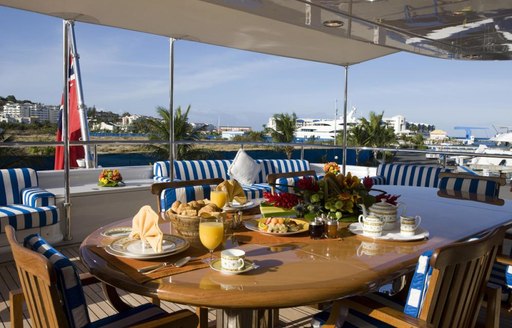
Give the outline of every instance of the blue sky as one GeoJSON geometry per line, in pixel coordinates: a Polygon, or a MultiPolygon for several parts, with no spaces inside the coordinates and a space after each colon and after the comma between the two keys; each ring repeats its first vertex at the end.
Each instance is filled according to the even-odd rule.
{"type": "MultiPolygon", "coordinates": [[[[333,118],[336,98],[341,112],[343,104],[344,68],[336,66],[260,54],[185,41],[177,41],[175,45],[175,106],[191,106],[190,121],[227,125],[248,125],[259,131],[273,113],[295,113],[300,117],[333,118]]],[[[512,128],[510,104],[512,62],[471,62],[437,59],[410,54],[400,53],[352,66],[349,70],[349,88],[348,107],[357,107],[357,115],[367,117],[370,111],[384,112],[385,116],[404,115],[408,121],[430,123],[454,136],[464,136],[463,130],[453,130],[453,126],[474,126],[488,129],[472,131],[475,136],[490,137],[496,134],[492,126],[512,128]]],[[[82,73],[85,104],[118,113],[128,112],[154,116],[156,106],[168,106],[169,62],[169,43],[168,38],[106,27],[77,23],[75,29],[82,73]]],[[[14,95],[19,99],[26,99],[47,104],[59,104],[62,87],[62,21],[56,18],[0,7],[0,33],[2,37],[0,51],[0,96],[14,95]]]]}

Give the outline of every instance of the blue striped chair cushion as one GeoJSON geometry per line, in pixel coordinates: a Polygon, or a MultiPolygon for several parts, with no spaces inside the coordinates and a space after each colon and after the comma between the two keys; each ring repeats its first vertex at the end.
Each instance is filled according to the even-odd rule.
{"type": "Polygon", "coordinates": [[[12,204],[22,204],[21,190],[38,185],[37,174],[35,170],[28,168],[17,168],[15,169],[4,169],[0,170],[0,206],[12,204]]]}
{"type": "Polygon", "coordinates": [[[157,306],[152,304],[144,304],[139,306],[108,317],[102,319],[94,322],[87,327],[94,328],[104,328],[109,327],[113,328],[124,327],[128,327],[145,322],[145,321],[157,319],[168,314],[164,310],[157,306]]]}
{"type": "Polygon", "coordinates": [[[439,185],[439,189],[447,192],[452,191],[457,191],[462,193],[466,193],[486,196],[489,197],[499,197],[499,185],[497,182],[478,179],[465,178],[449,177],[444,177],[440,179],[439,185]]]}
{"type": "Polygon", "coordinates": [[[169,182],[171,181],[170,177],[164,177],[154,176],[153,179],[155,182],[169,182]]]}
{"type": "Polygon", "coordinates": [[[380,164],[377,170],[377,176],[383,176],[387,185],[421,186],[422,187],[432,187],[437,188],[439,181],[439,173],[444,172],[449,172],[451,170],[433,166],[412,165],[404,164],[380,164]]]}
{"type": "Polygon", "coordinates": [[[404,313],[414,317],[418,317],[421,311],[423,305],[424,299],[429,283],[430,277],[432,273],[432,269],[430,266],[430,259],[434,252],[430,250],[423,253],[420,257],[417,264],[411,283],[406,303],[404,309],[404,313]]]}
{"type": "Polygon", "coordinates": [[[242,187],[246,196],[248,200],[253,199],[263,198],[263,193],[266,192],[270,192],[271,188],[268,184],[264,183],[260,184],[256,183],[255,184],[249,185],[242,185],[242,187]]]}
{"type": "Polygon", "coordinates": [[[267,183],[267,174],[281,173],[296,172],[301,171],[310,170],[309,161],[305,160],[301,160],[291,159],[292,160],[284,159],[267,159],[263,160],[256,160],[256,162],[262,164],[262,168],[255,183],[267,183]]]}
{"type": "MultiPolygon", "coordinates": [[[[297,183],[300,179],[304,178],[304,176],[296,176],[298,177],[280,178],[276,180],[276,185],[275,187],[277,191],[282,192],[294,193],[295,191],[295,187],[297,183]]],[[[313,176],[314,179],[317,180],[316,176],[313,176]]],[[[310,177],[312,176],[307,176],[310,177]]]]}
{"type": "Polygon", "coordinates": [[[56,250],[42,238],[37,234],[27,236],[24,240],[24,246],[45,256],[54,266],[57,276],[57,284],[58,288],[61,292],[67,317],[70,327],[85,327],[89,325],[90,321],[83,291],[79,276],[77,270],[71,261],[66,257],[56,250]]]}
{"type": "Polygon", "coordinates": [[[216,187],[216,185],[199,185],[197,186],[189,186],[177,188],[171,188],[165,189],[161,192],[160,197],[161,210],[164,211],[168,210],[174,202],[178,200],[183,203],[186,203],[190,201],[203,199],[210,198],[210,193],[212,189],[216,187]]]}
{"type": "Polygon", "coordinates": [[[23,205],[10,205],[6,206],[0,206],[0,233],[5,233],[5,226],[8,224],[12,226],[17,230],[27,229],[46,226],[56,224],[59,220],[58,208],[56,206],[34,207],[23,205]]]}
{"type": "MultiPolygon", "coordinates": [[[[402,311],[409,316],[418,317],[420,313],[432,271],[429,263],[434,251],[430,250],[423,253],[419,258],[411,283],[406,303],[405,305],[398,303],[392,298],[386,295],[375,293],[364,295],[367,297],[373,299],[386,306],[394,308],[402,311]]],[[[342,327],[394,327],[385,323],[367,316],[354,310],[350,309],[347,317],[342,327]]],[[[327,319],[330,315],[327,310],[313,316],[312,327],[320,327],[327,319]]]]}
{"type": "Polygon", "coordinates": [[[21,192],[23,203],[25,205],[36,207],[55,205],[55,195],[41,188],[37,187],[30,188],[24,188],[21,192]]]}

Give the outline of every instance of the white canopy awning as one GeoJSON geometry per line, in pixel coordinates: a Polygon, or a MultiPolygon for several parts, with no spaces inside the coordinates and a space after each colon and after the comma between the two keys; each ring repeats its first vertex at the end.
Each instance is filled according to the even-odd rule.
{"type": "Polygon", "coordinates": [[[317,29],[305,24],[301,26],[251,13],[197,0],[76,0],[0,0],[0,5],[26,10],[70,20],[115,27],[159,35],[269,54],[339,65],[350,65],[393,53],[398,51],[366,42],[354,40],[317,29]]]}

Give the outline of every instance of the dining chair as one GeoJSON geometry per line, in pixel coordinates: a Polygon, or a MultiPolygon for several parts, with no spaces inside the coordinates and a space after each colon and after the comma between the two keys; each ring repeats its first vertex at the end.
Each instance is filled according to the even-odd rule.
{"type": "Polygon", "coordinates": [[[24,240],[24,247],[17,243],[14,227],[7,225],[5,231],[11,248],[21,284],[21,290],[11,291],[10,296],[11,307],[10,311],[12,327],[23,327],[22,316],[23,301],[26,303],[33,327],[107,327],[174,327],[178,328],[195,327],[198,322],[197,316],[189,310],[182,310],[170,313],[153,304],[144,304],[93,322],[90,321],[84,293],[82,286],[100,282],[90,274],[78,274],[76,267],[70,260],[55,249],[37,234],[27,236],[24,240]]]}
{"type": "MultiPolygon", "coordinates": [[[[177,181],[153,183],[151,186],[151,193],[157,196],[158,212],[161,213],[170,208],[174,201],[178,200],[185,202],[202,199],[210,197],[210,191],[225,180],[221,178],[213,178],[211,179],[190,180],[184,181],[177,181]]],[[[199,327],[202,328],[208,327],[208,309],[199,307],[196,311],[197,315],[199,318],[199,327]]],[[[153,303],[158,305],[158,300],[153,299],[153,303]]]]}
{"type": "Polygon", "coordinates": [[[191,180],[183,181],[177,181],[153,183],[151,186],[151,193],[157,196],[157,204],[159,213],[168,209],[169,209],[174,201],[179,200],[184,203],[194,200],[209,198],[211,189],[225,180],[221,178],[214,178],[210,179],[191,180]]]}
{"type": "Polygon", "coordinates": [[[290,172],[280,173],[273,173],[267,175],[267,181],[271,187],[271,193],[274,194],[279,191],[280,192],[287,192],[294,193],[294,188],[298,180],[306,177],[310,177],[314,179],[314,180],[318,180],[316,172],[313,170],[307,170],[305,171],[290,172]]]}
{"type": "Polygon", "coordinates": [[[506,179],[504,175],[500,175],[499,177],[492,177],[482,176],[466,173],[452,173],[444,172],[439,174],[439,186],[438,195],[443,197],[472,200],[498,205],[503,205],[504,201],[499,198],[500,187],[506,184],[506,179]]]}
{"type": "Polygon", "coordinates": [[[505,233],[512,226],[512,222],[503,226],[494,229],[477,239],[451,244],[432,251],[425,252],[419,259],[411,282],[407,301],[401,309],[378,302],[371,295],[357,296],[335,301],[324,327],[333,327],[336,322],[345,326],[360,326],[364,324],[372,324],[378,327],[474,327],[484,298],[487,293],[487,327],[499,327],[499,301],[501,288],[487,285],[493,264],[505,233]]]}

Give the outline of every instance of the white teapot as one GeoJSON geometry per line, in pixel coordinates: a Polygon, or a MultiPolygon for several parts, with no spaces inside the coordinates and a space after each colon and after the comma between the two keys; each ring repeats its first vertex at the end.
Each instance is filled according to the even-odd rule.
{"type": "MultiPolygon", "coordinates": [[[[367,211],[364,205],[360,205],[363,211],[363,216],[365,217],[369,215],[374,216],[380,218],[385,222],[383,230],[392,230],[396,228],[397,219],[398,215],[398,210],[403,204],[400,203],[396,205],[391,204],[382,199],[381,202],[378,202],[370,206],[367,211]]],[[[404,210],[401,211],[404,212],[404,210]]]]}

